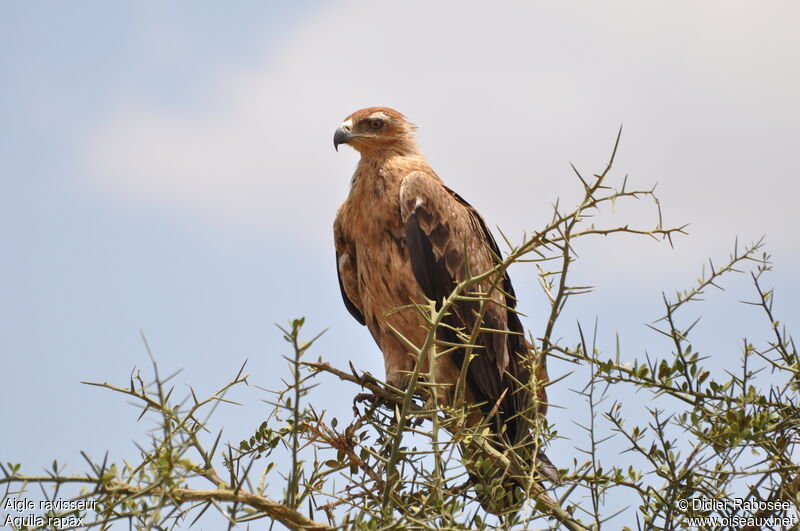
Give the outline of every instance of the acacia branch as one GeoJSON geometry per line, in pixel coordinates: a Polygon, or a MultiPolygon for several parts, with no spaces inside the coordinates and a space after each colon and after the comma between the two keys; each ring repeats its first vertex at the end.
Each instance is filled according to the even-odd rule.
{"type": "Polygon", "coordinates": [[[114,481],[106,482],[99,478],[88,476],[66,476],[62,477],[13,475],[0,479],[0,484],[25,483],[51,484],[76,483],[97,485],[95,494],[109,495],[109,503],[114,503],[114,497],[122,495],[128,498],[155,497],[169,499],[175,506],[189,502],[214,502],[239,503],[253,508],[293,529],[316,531],[334,531],[333,527],[310,519],[293,509],[267,497],[254,494],[242,489],[225,489],[203,490],[183,488],[167,488],[156,486],[141,487],[122,482],[114,481]]]}
{"type": "MultiPolygon", "coordinates": [[[[381,383],[369,374],[356,375],[342,371],[325,362],[318,362],[301,362],[305,365],[316,370],[332,374],[341,380],[350,382],[361,386],[381,398],[396,404],[404,404],[405,397],[379,384],[381,383]]],[[[546,492],[538,483],[533,483],[532,488],[532,493],[538,509],[549,514],[558,520],[567,528],[574,531],[581,531],[588,529],[579,523],[552,498],[546,492]]],[[[467,438],[467,444],[481,452],[502,468],[510,470],[512,475],[521,476],[526,475],[515,462],[497,450],[483,437],[476,435],[467,438]]],[[[411,403],[408,411],[425,411],[411,403]]]]}

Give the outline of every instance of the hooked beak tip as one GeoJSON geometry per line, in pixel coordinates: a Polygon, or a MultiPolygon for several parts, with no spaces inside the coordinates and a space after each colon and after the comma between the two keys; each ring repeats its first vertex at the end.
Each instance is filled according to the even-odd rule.
{"type": "Polygon", "coordinates": [[[341,127],[338,127],[334,135],[333,141],[335,149],[338,153],[338,145],[344,143],[348,143],[352,136],[349,131],[341,127]]]}

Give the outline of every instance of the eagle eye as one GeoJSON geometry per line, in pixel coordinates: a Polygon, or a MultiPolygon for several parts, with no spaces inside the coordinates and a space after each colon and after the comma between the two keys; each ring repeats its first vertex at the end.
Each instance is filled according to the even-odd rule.
{"type": "Polygon", "coordinates": [[[379,130],[383,128],[384,124],[383,120],[379,119],[371,119],[369,122],[369,127],[373,130],[379,130]]]}

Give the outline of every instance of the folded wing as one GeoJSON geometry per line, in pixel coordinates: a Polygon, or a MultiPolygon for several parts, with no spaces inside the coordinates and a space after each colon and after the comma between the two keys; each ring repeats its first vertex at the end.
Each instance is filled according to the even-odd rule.
{"type": "MultiPolygon", "coordinates": [[[[450,294],[457,282],[492,269],[497,263],[500,254],[496,243],[479,214],[463,199],[445,186],[436,175],[417,171],[405,176],[401,186],[401,216],[405,225],[407,242],[412,269],[423,292],[429,299],[439,302],[450,294]]],[[[528,406],[527,392],[519,392],[528,375],[519,357],[526,356],[528,351],[519,319],[513,309],[515,305],[513,288],[507,274],[503,271],[498,278],[492,278],[471,289],[487,293],[496,281],[491,296],[494,302],[487,306],[482,325],[487,331],[479,333],[474,358],[469,362],[466,382],[485,414],[497,409],[495,424],[498,434],[504,430],[513,444],[527,431],[520,415],[528,406]]],[[[480,306],[479,301],[461,301],[453,305],[447,324],[470,334],[476,322],[480,306]]],[[[465,352],[461,349],[452,355],[457,366],[463,366],[465,352]]],[[[442,333],[448,341],[458,342],[455,332],[442,327],[442,333]]]]}

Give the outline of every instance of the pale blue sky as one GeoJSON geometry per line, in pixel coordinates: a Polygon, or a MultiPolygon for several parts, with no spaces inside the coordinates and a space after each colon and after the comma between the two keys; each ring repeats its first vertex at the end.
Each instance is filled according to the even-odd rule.
{"type": "MultiPolygon", "coordinates": [[[[133,367],[149,366],[138,330],[146,333],[164,371],[186,368],[178,380],[210,393],[248,358],[252,384],[277,387],[287,351],[273,323],[306,314],[309,334],[330,326],[314,355],[381,374],[382,360],[367,331],[350,319],[338,296],[330,228],[336,207],[344,199],[356,156],[350,149],[333,152],[331,137],[342,117],[368,104],[394,106],[419,125],[421,146],[443,179],[514,239],[543,224],[556,197],[571,204],[579,192],[567,161],[588,173],[602,169],[620,122],[625,124],[616,183],[626,173],[643,188],[658,182],[667,224],[691,223],[691,234],[670,247],[628,238],[595,242],[582,248],[574,282],[598,286],[597,293],[572,301],[559,333],[575,344],[574,319],[601,320],[600,346],[611,352],[618,330],[628,359],[670,348],[642,324],[660,316],[660,292],[690,285],[708,255],[722,262],[737,235],[745,243],[764,234],[776,260],[776,308],[791,327],[798,322],[798,251],[794,232],[800,137],[800,70],[796,4],[616,2],[605,6],[510,2],[488,9],[477,3],[262,3],[132,2],[0,3],[0,183],[3,191],[0,217],[0,358],[2,362],[0,461],[22,461],[30,472],[56,458],[80,467],[79,452],[131,456],[144,428],[122,398],[77,383],[89,379],[125,384],[133,367]]],[[[740,336],[766,330],[750,308],[734,303],[750,296],[743,278],[735,280],[732,295],[713,294],[698,334],[720,368],[738,357],[740,336]]],[[[218,415],[228,440],[238,441],[263,419],[262,394],[253,387],[236,395],[247,407],[222,409],[218,415]]],[[[540,334],[547,314],[532,270],[519,266],[512,271],[528,327],[540,334]]],[[[347,414],[351,391],[332,384],[317,391],[327,407],[347,414]]],[[[606,220],[652,223],[652,211],[637,205],[606,220]]],[[[576,381],[566,381],[552,392],[553,402],[574,406],[576,381]]],[[[560,440],[550,453],[556,463],[566,464],[575,444],[560,440]]],[[[552,419],[570,435],[570,410],[555,411],[552,419]]]]}

